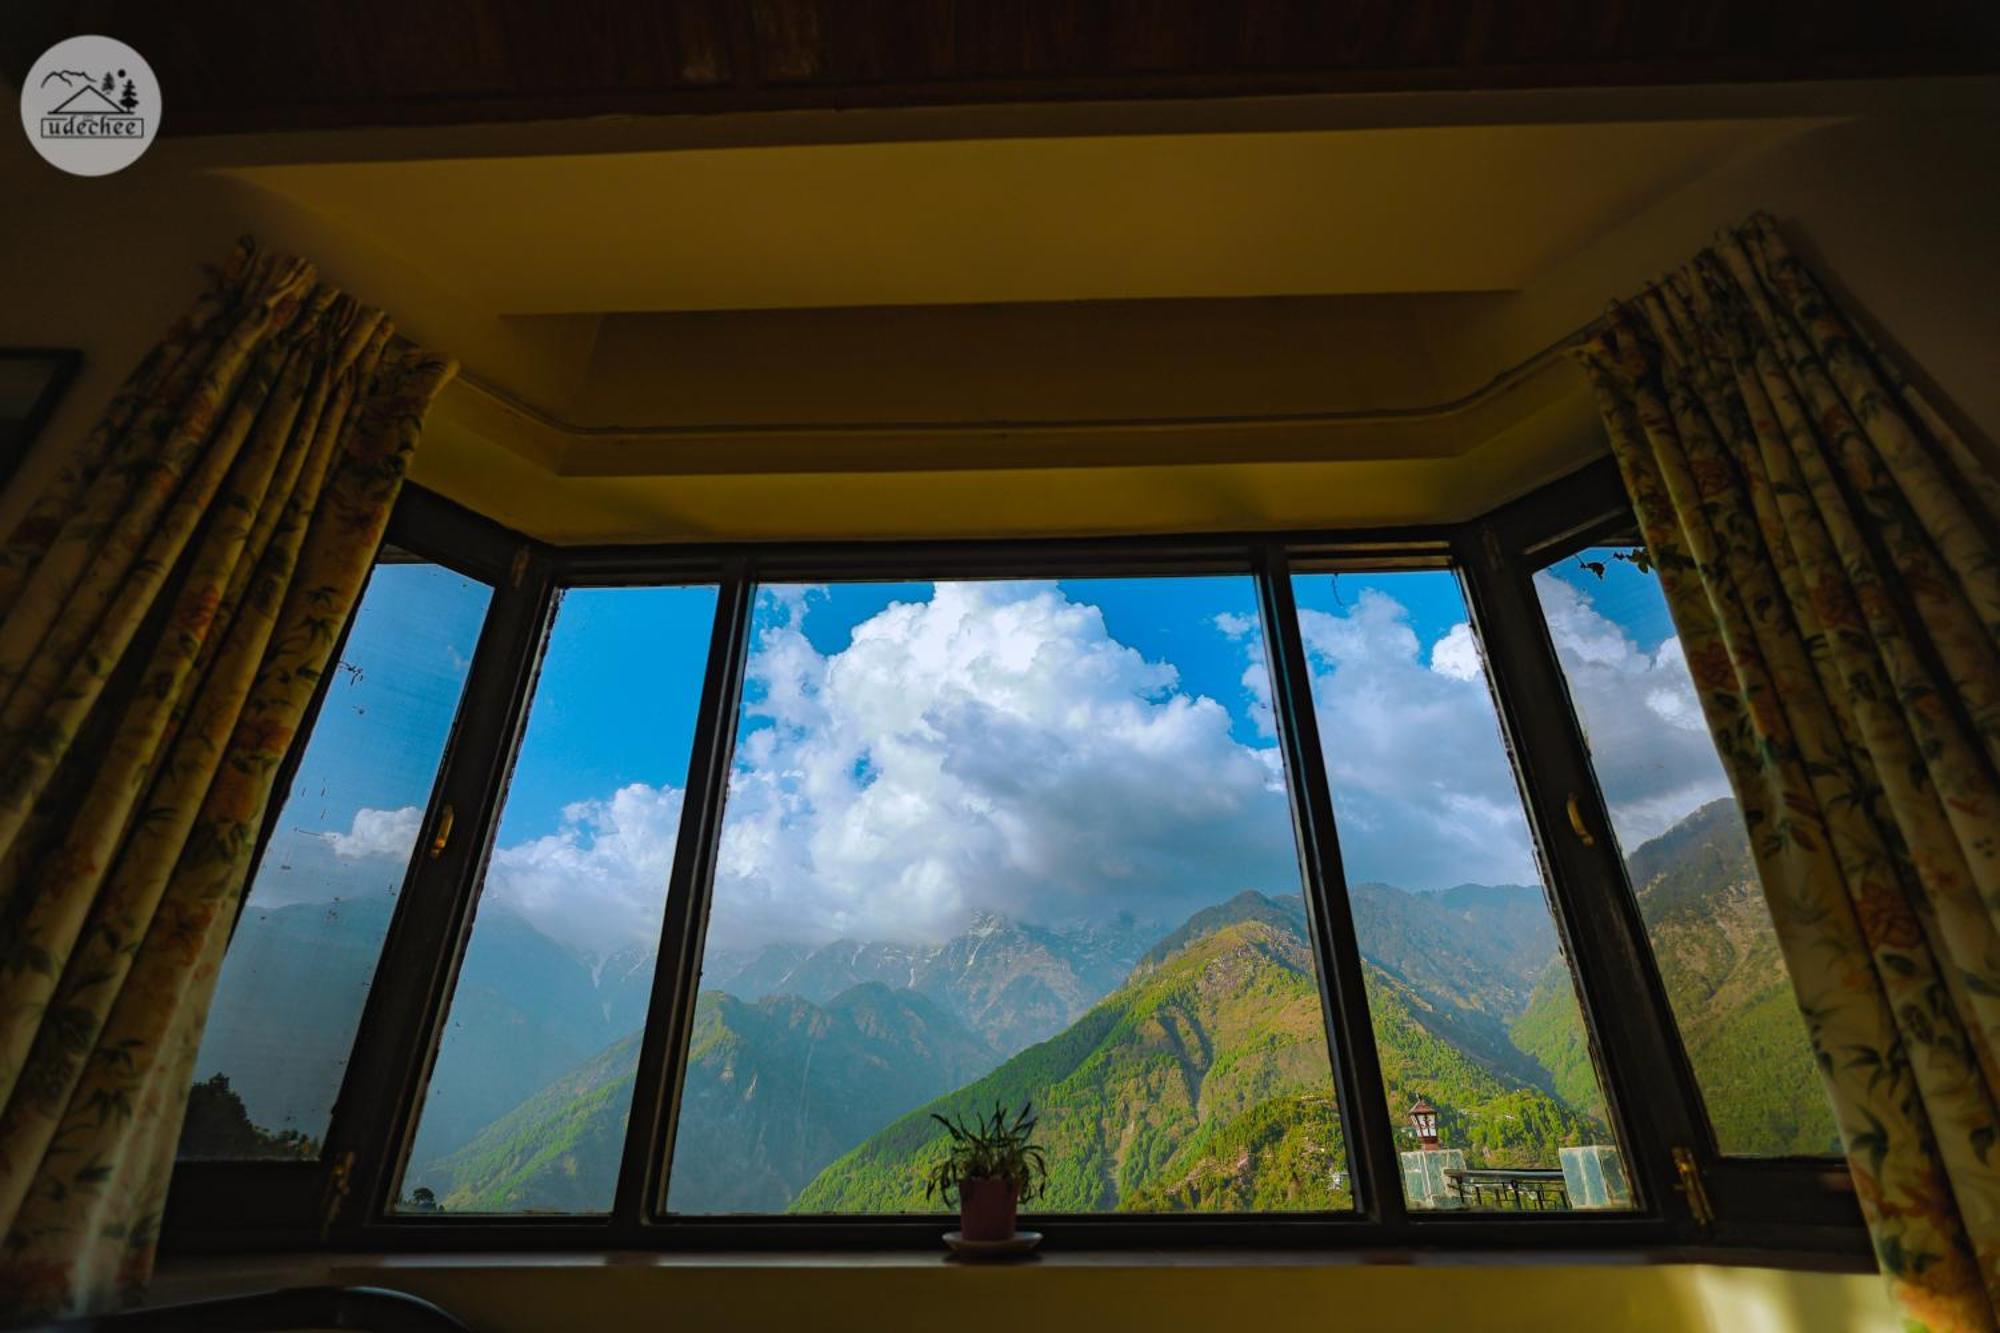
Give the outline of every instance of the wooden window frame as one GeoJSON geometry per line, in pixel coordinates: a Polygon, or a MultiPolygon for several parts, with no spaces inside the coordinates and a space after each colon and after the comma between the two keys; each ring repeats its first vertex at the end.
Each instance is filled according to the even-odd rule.
{"type": "Polygon", "coordinates": [[[937,1249],[937,1216],[688,1216],[665,1211],[666,1188],[757,587],[760,583],[1235,574],[1253,579],[1265,631],[1273,697],[1355,1202],[1351,1213],[1028,1215],[1054,1247],[1092,1249],[1230,1246],[1295,1249],[1638,1250],[1731,1257],[1787,1253],[1858,1264],[1870,1253],[1843,1166],[1820,1159],[1744,1160],[1719,1155],[1612,838],[1578,839],[1569,820],[1572,798],[1587,827],[1610,828],[1530,579],[1535,568],[1631,520],[1616,474],[1601,463],[1471,523],[1404,528],[1169,537],[567,548],[534,543],[413,486],[397,506],[389,542],[489,583],[495,591],[423,827],[454,806],[457,834],[440,857],[413,856],[318,1163],[181,1163],[162,1235],[169,1250],[210,1253],[323,1248],[388,1251],[937,1249]],[[1373,1034],[1291,579],[1294,570],[1454,569],[1485,652],[1496,704],[1638,1205],[1620,1213],[1432,1213],[1406,1208],[1373,1034]],[[445,1019],[560,590],[564,587],[707,583],[718,590],[651,998],[613,1208],[595,1216],[401,1214],[390,1211],[445,1019]],[[1689,1152],[1713,1202],[1712,1217],[1691,1205],[1675,1150],[1689,1152]]]}

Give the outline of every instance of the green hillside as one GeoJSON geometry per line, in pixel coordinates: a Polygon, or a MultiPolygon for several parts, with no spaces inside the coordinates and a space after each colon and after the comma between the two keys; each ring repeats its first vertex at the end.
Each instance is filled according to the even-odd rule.
{"type": "Polygon", "coordinates": [[[1542,1089],[1470,1059],[1465,1051],[1434,1029],[1437,1004],[1419,991],[1371,966],[1366,980],[1371,1016],[1392,1122],[1402,1125],[1407,1108],[1421,1095],[1439,1110],[1439,1134],[1446,1146],[1465,1149],[1469,1167],[1555,1167],[1560,1147],[1612,1142],[1607,1128],[1597,1118],[1563,1103],[1542,1089]]]}
{"type": "MultiPolygon", "coordinates": [[[[865,970],[961,977],[933,992],[869,980],[816,1003],[794,994],[703,993],[696,1013],[669,1204],[684,1213],[928,1210],[920,1180],[942,1145],[928,1111],[956,1114],[1033,1100],[1053,1171],[1047,1206],[1059,1210],[1308,1210],[1346,1207],[1342,1130],[1333,1097],[1303,899],[1247,893],[1200,912],[1141,952],[1128,924],[1104,932],[1100,958],[1049,932],[988,918],[951,945],[929,950],[853,945],[763,959],[794,972],[801,957],[831,978],[865,970]],[[965,1020],[961,994],[1004,993],[995,978],[1053,975],[1046,957],[1095,959],[1060,974],[1077,979],[1134,958],[1127,980],[1046,1039],[1007,1058],[965,1020]]],[[[1392,1123],[1422,1094],[1439,1108],[1443,1139],[1476,1166],[1555,1166],[1561,1145],[1611,1141],[1580,1009],[1539,887],[1470,885],[1425,895],[1364,883],[1350,893],[1392,1123]]],[[[1732,804],[1711,804],[1632,854],[1631,880],[1724,1150],[1763,1154],[1828,1152],[1836,1139],[1732,804]]],[[[631,1037],[570,1069],[450,1154],[413,1169],[405,1188],[430,1187],[448,1211],[601,1210],[610,1206],[637,1048],[631,1037]]],[[[288,1143],[247,1144],[233,1095],[202,1120],[245,1155],[298,1151],[288,1143]]],[[[1048,1009],[1038,1001],[1007,1011],[1025,1023],[1048,1009]]]]}
{"type": "Polygon", "coordinates": [[[1629,856],[1628,870],[1669,998],[1720,1145],[1725,1152],[1755,1155],[1839,1153],[1838,1136],[1757,879],[1747,838],[1734,802],[1725,798],[1705,806],[1629,856]]]}
{"type": "Polygon", "coordinates": [[[440,1160],[411,1169],[405,1181],[405,1194],[429,1187],[445,1212],[607,1212],[612,1205],[638,1053],[639,1034],[634,1034],[604,1050],[495,1121],[462,1148],[440,1160]]]}
{"type": "Polygon", "coordinates": [[[1510,1022],[1509,1035],[1516,1047],[1546,1071],[1551,1089],[1564,1102],[1601,1120],[1605,1118],[1604,1100],[1575,989],[1566,961],[1556,956],[1548,962],[1530,994],[1526,1007],[1510,1022]]]}
{"type": "Polygon", "coordinates": [[[694,1213],[781,1211],[803,1185],[838,1154],[898,1115],[993,1066],[995,1057],[985,1042],[924,996],[872,982],[845,991],[820,1007],[793,996],[773,996],[752,1004],[723,993],[704,994],[698,1002],[670,1186],[669,1208],[694,1213]]]}
{"type": "MultiPolygon", "coordinates": [[[[989,1068],[995,1057],[982,1040],[920,994],[868,982],[817,1006],[792,995],[748,1003],[722,993],[703,994],[698,1005],[684,1088],[670,1206],[691,1212],[777,1211],[837,1153],[918,1103],[989,1068]]],[[[604,1212],[613,1200],[640,1040],[636,1033],[610,1046],[507,1113],[449,1156],[412,1169],[404,1188],[427,1187],[450,1212],[604,1212]]]]}
{"type": "MultiPolygon", "coordinates": [[[[1200,915],[1144,958],[1130,980],[1062,1034],[1013,1058],[984,1078],[904,1117],[829,1165],[791,1205],[797,1212],[893,1212],[926,1210],[921,1180],[944,1143],[930,1112],[952,1115],[1031,1099],[1038,1108],[1050,1165],[1049,1193],[1039,1206],[1054,1211],[1193,1208],[1291,1210],[1346,1207],[1349,1197],[1334,1175],[1344,1167],[1311,950],[1289,906],[1251,893],[1200,915]]],[[[1478,1064],[1426,1026],[1442,1009],[1401,980],[1371,966],[1371,1002],[1392,1105],[1400,1111],[1420,1090],[1442,1109],[1453,1143],[1467,1146],[1469,1159],[1499,1165],[1552,1164],[1559,1144],[1602,1140],[1604,1130],[1541,1091],[1478,1064]]]]}
{"type": "MultiPolygon", "coordinates": [[[[1628,872],[1678,1027],[1723,1152],[1759,1156],[1838,1153],[1837,1134],[1757,879],[1751,852],[1735,803],[1724,798],[1701,808],[1628,857],[1628,872]]],[[[1510,1031],[1515,1043],[1552,1073],[1554,1090],[1564,1101],[1602,1116],[1602,1106],[1571,981],[1559,960],[1551,961],[1510,1031]]]]}
{"type": "Polygon", "coordinates": [[[1195,1211],[1331,1211],[1352,1207],[1352,1197],[1344,1181],[1345,1157],[1343,1133],[1333,1096],[1322,1089],[1271,1098],[1226,1121],[1204,1121],[1154,1177],[1125,1201],[1127,1210],[1146,1212],[1195,1211]]]}

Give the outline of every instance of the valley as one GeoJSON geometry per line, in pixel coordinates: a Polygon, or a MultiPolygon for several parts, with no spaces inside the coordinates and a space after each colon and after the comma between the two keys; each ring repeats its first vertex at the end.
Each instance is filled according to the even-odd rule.
{"type": "MultiPolygon", "coordinates": [[[[941,1147],[932,1112],[953,1114],[1033,1100],[1050,1155],[1050,1210],[1325,1210],[1352,1204],[1303,900],[1247,889],[1174,925],[1123,917],[1054,929],[983,913],[940,945],[848,940],[710,954],[690,1045],[668,1205],[679,1213],[925,1211],[920,1178],[941,1147]]],[[[1442,1137],[1478,1167],[1553,1166],[1560,1146],[1612,1141],[1580,1011],[1538,886],[1468,885],[1427,894],[1365,883],[1350,890],[1392,1122],[1421,1094],[1439,1108],[1442,1137]]],[[[468,957],[403,1190],[427,1189],[448,1212],[595,1212],[611,1206],[652,967],[639,952],[587,960],[504,915],[482,925],[489,947],[468,957]]],[[[1631,857],[1632,880],[1719,1132],[1734,1151],[1825,1152],[1832,1133],[1732,806],[1708,805],[1631,857]]],[[[300,1142],[282,1115],[303,1097],[224,1039],[199,1077],[225,1076],[222,1104],[202,1117],[241,1152],[293,1156],[300,1142]]],[[[329,915],[285,908],[243,927],[270,966],[354,966],[338,948],[314,951],[329,915]]],[[[329,988],[330,1003],[357,1003],[365,980],[329,988]]],[[[349,906],[344,915],[366,922],[387,906],[349,906]]]]}

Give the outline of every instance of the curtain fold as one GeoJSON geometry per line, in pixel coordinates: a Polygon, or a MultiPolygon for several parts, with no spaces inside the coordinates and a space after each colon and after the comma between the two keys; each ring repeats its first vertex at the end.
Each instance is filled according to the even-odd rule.
{"type": "Polygon", "coordinates": [[[2000,760],[2000,483],[1894,364],[1845,319],[1765,214],[1756,216],[1610,315],[1579,350],[1716,741],[1747,822],[1760,874],[1884,1274],[1911,1320],[1933,1330],[1994,1330],[2000,1322],[2000,760]]]}
{"type": "Polygon", "coordinates": [[[386,315],[318,282],[309,263],[257,251],[242,243],[196,307],[132,373],[95,428],[0,548],[0,1269],[0,1319],[106,1309],[148,1276],[199,1037],[276,775],[372,565],[428,405],[456,367],[397,339],[386,315]]]}

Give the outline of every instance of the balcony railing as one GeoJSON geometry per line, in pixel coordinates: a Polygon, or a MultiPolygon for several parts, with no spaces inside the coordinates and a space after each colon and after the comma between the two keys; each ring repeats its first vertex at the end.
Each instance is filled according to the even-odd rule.
{"type": "Polygon", "coordinates": [[[1517,1211],[1562,1211],[1570,1209],[1571,1205],[1563,1171],[1556,1169],[1468,1169],[1446,1170],[1445,1176],[1463,1208],[1517,1211]]]}

